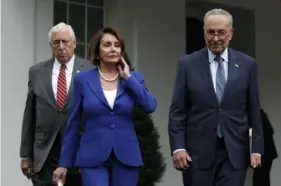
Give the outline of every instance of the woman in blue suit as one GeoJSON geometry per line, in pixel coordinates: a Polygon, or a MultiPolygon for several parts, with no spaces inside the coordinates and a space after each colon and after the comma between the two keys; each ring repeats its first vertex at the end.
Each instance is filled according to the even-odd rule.
{"type": "Polygon", "coordinates": [[[79,167],[81,171],[82,186],[136,186],[138,181],[140,167],[143,163],[138,142],[134,128],[133,119],[133,111],[136,104],[148,113],[152,113],[156,109],[157,103],[155,98],[147,89],[144,84],[144,79],[142,73],[130,71],[129,65],[122,56],[125,54],[125,45],[123,40],[115,30],[108,26],[97,33],[97,34],[92,40],[90,47],[90,60],[97,68],[91,70],[86,72],[80,72],[74,79],[74,92],[70,117],[66,129],[62,146],[59,166],[54,172],[54,181],[65,180],[67,169],[73,166],[79,167]],[[79,144],[79,139],[78,135],[82,116],[85,121],[84,131],[79,144]]]}

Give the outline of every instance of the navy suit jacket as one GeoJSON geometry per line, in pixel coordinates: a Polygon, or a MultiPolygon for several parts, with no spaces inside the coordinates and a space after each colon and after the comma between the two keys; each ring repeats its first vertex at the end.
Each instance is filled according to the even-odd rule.
{"type": "Polygon", "coordinates": [[[147,113],[151,113],[156,109],[157,103],[155,99],[144,86],[144,79],[142,74],[138,72],[131,72],[131,77],[126,80],[120,79],[118,83],[117,95],[113,109],[111,109],[103,93],[98,70],[93,68],[93,70],[78,73],[74,80],[74,90],[70,117],[68,121],[63,142],[59,166],[69,168],[74,164],[78,167],[92,167],[99,166],[107,160],[113,149],[118,160],[124,164],[130,166],[141,166],[143,163],[138,142],[134,128],[133,119],[133,111],[136,103],[147,113]],[[80,142],[78,136],[82,115],[83,115],[86,124],[80,142]]]}
{"type": "Polygon", "coordinates": [[[169,129],[170,145],[172,152],[177,149],[186,149],[193,161],[193,165],[203,169],[211,167],[215,159],[215,153],[217,137],[217,126],[219,122],[222,123],[222,128],[230,162],[237,168],[246,168],[249,164],[250,151],[249,138],[249,127],[252,127],[253,132],[252,153],[258,153],[263,154],[263,135],[261,121],[257,74],[257,66],[254,59],[240,52],[228,48],[229,59],[228,68],[228,79],[222,100],[218,102],[212,81],[207,48],[201,50],[180,58],[173,96],[170,108],[169,121],[169,129]]]}

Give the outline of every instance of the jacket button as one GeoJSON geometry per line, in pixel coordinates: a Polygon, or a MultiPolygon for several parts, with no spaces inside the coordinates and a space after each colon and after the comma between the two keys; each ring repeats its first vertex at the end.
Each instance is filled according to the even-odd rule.
{"type": "Polygon", "coordinates": [[[115,126],[113,125],[110,126],[111,129],[115,129],[115,126]]]}

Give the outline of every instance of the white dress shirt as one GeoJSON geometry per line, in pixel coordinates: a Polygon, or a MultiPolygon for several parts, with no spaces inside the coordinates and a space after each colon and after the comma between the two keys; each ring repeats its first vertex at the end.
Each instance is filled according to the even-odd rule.
{"type": "MultiPolygon", "coordinates": [[[[52,76],[52,86],[55,97],[57,100],[57,88],[59,73],[60,73],[61,63],[60,64],[56,58],[53,65],[52,76]]],[[[67,93],[69,90],[70,85],[71,83],[72,75],[74,64],[75,56],[73,55],[69,62],[65,63],[66,67],[66,77],[67,89],[67,93]]]]}
{"type": "Polygon", "coordinates": [[[111,108],[112,109],[113,109],[117,93],[117,89],[113,90],[105,90],[103,91],[105,96],[108,103],[111,108]]]}

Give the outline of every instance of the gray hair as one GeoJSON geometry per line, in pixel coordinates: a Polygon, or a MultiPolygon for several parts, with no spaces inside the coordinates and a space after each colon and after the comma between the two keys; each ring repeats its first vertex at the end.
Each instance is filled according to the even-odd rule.
{"type": "Polygon", "coordinates": [[[233,26],[233,17],[228,11],[221,9],[213,9],[209,11],[205,14],[204,19],[204,23],[205,25],[205,21],[209,16],[214,15],[222,15],[226,16],[229,20],[229,24],[232,28],[233,26]]]}
{"type": "Polygon", "coordinates": [[[52,37],[53,34],[58,32],[62,30],[63,29],[67,28],[69,31],[71,35],[71,37],[74,41],[76,39],[74,31],[71,26],[66,24],[62,22],[60,23],[59,23],[51,28],[48,34],[48,39],[49,43],[51,43],[52,37]]]}

